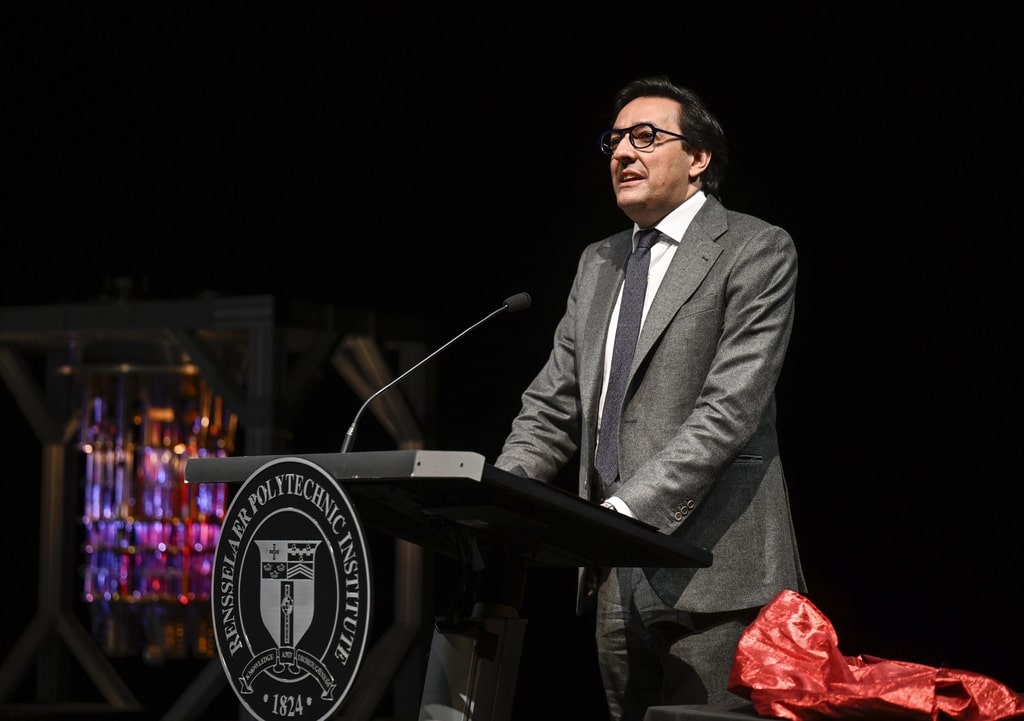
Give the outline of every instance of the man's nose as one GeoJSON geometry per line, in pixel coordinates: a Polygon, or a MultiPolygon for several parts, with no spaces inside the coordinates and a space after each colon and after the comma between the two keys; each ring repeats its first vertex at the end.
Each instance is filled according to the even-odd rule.
{"type": "Polygon", "coordinates": [[[632,159],[636,157],[636,149],[633,145],[628,136],[625,136],[616,146],[613,151],[611,157],[621,161],[625,159],[632,159]]]}

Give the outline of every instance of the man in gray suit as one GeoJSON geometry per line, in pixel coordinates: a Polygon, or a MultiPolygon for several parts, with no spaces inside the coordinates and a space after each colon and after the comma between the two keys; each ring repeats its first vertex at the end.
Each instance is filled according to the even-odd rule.
{"type": "Polygon", "coordinates": [[[789,233],[755,217],[725,209],[719,198],[726,157],[725,133],[695,93],[657,76],[633,81],[615,95],[613,127],[601,137],[601,147],[610,157],[611,180],[618,204],[634,226],[584,248],[548,360],[522,396],[522,408],[494,465],[526,477],[550,482],[579,451],[579,495],[712,551],[714,561],[707,569],[631,568],[581,569],[577,613],[596,607],[596,638],[599,664],[612,720],[641,721],[649,705],[743,703],[727,687],[738,638],[763,605],[784,589],[806,592],[793,526],[775,426],[775,391],[793,325],[797,256],[789,233]],[[662,233],[651,250],[642,325],[620,406],[602,411],[625,269],[638,231],[651,228],[662,233]],[[602,476],[595,461],[600,444],[617,442],[618,471],[602,476]],[[601,435],[602,415],[610,418],[615,410],[622,411],[614,440],[601,435]]]}

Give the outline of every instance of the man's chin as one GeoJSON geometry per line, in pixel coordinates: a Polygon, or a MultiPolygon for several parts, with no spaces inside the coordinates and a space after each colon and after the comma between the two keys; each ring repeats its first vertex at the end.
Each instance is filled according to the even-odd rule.
{"type": "Polygon", "coordinates": [[[619,207],[625,212],[632,210],[638,210],[642,208],[643,204],[643,199],[638,196],[639,195],[628,190],[619,190],[616,195],[616,200],[619,207]]]}
{"type": "Polygon", "coordinates": [[[643,215],[645,206],[643,202],[634,197],[631,197],[627,194],[618,194],[617,199],[618,207],[631,219],[635,221],[637,217],[643,215]]]}

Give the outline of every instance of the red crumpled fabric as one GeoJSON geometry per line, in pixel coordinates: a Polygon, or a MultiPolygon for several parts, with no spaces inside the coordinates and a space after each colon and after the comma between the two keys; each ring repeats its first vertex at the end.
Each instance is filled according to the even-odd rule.
{"type": "Polygon", "coordinates": [[[906,719],[916,721],[997,721],[1024,717],[1024,697],[989,677],[967,671],[935,667],[868,656],[851,657],[840,654],[837,635],[831,623],[808,599],[793,591],[783,591],[764,607],[754,622],[745,630],[739,642],[728,686],[733,693],[750,700],[759,716],[805,721],[824,719],[906,719]]]}

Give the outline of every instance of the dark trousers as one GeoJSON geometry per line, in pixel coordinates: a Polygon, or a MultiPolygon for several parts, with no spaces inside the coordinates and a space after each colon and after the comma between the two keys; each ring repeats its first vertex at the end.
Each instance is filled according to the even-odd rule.
{"type": "Polygon", "coordinates": [[[665,605],[652,591],[641,568],[623,568],[602,570],[598,592],[596,636],[599,665],[612,721],[642,721],[648,707],[662,705],[705,704],[745,704],[746,700],[729,692],[727,688],[738,641],[744,629],[756,618],[759,608],[704,614],[686,613],[665,605]]]}

